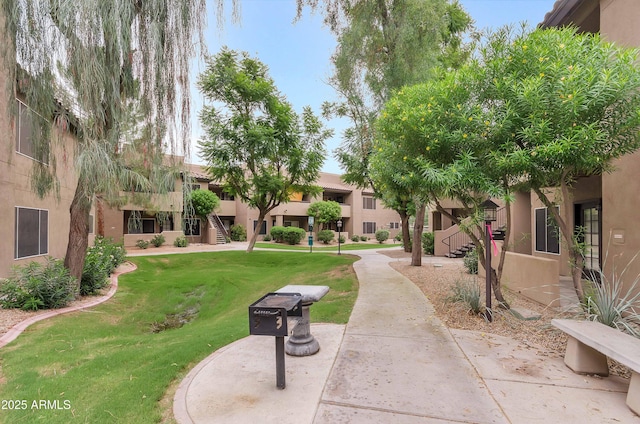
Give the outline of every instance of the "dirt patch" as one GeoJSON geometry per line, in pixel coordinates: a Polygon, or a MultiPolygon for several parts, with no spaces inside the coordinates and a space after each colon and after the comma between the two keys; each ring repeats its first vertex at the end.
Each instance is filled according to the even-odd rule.
{"type": "MultiPolygon", "coordinates": [[[[411,266],[409,260],[411,254],[400,251],[380,252],[399,260],[389,263],[392,267],[417,285],[434,306],[438,318],[449,328],[476,331],[510,337],[525,346],[533,347],[540,350],[540,355],[560,358],[564,356],[567,338],[566,334],[551,325],[551,318],[576,318],[570,313],[564,313],[529,300],[519,294],[503,289],[505,298],[511,307],[527,309],[541,315],[539,320],[520,320],[506,310],[496,310],[493,322],[489,323],[481,316],[469,312],[469,307],[459,303],[454,303],[449,300],[453,292],[453,288],[458,280],[468,280],[478,284],[483,305],[485,300],[484,279],[466,273],[461,260],[452,260],[443,258],[442,262],[435,264],[431,262],[418,267],[411,266]]],[[[610,361],[610,373],[628,378],[631,372],[625,367],[610,361]]]]}

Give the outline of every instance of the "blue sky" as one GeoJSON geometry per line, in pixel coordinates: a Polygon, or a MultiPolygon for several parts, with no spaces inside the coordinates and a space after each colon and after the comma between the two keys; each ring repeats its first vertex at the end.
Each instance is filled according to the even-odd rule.
{"type": "MultiPolygon", "coordinates": [[[[320,105],[325,101],[338,100],[332,88],[325,83],[332,70],[329,59],[337,44],[329,30],[323,26],[321,13],[312,14],[306,9],[302,19],[295,24],[292,23],[296,13],[295,0],[241,0],[241,22],[233,25],[228,16],[223,31],[218,31],[212,2],[208,2],[208,27],[205,34],[208,52],[215,55],[223,45],[235,50],[244,50],[267,65],[278,89],[299,113],[306,104],[310,106],[320,115],[320,105]]],[[[526,21],[533,26],[540,22],[552,8],[555,0],[459,0],[474,20],[477,28],[493,28],[526,21]]],[[[334,137],[327,142],[328,155],[322,170],[326,172],[341,173],[340,169],[330,153],[340,145],[341,131],[348,126],[348,121],[335,119],[326,123],[327,127],[335,129],[334,137]]],[[[196,115],[202,107],[203,97],[194,89],[192,110],[196,115]]],[[[198,139],[202,133],[200,127],[194,118],[193,139],[198,139]]],[[[197,146],[193,145],[191,161],[201,163],[197,155],[197,146]]],[[[205,68],[201,62],[195,68],[196,75],[205,68]]]]}

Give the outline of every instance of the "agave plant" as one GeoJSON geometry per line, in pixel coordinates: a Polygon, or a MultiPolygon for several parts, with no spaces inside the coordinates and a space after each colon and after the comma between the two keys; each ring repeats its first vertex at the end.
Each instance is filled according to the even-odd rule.
{"type": "Polygon", "coordinates": [[[583,306],[589,320],[601,322],[606,325],[640,338],[640,275],[636,276],[628,287],[624,285],[624,278],[629,266],[639,254],[636,254],[619,275],[614,271],[610,280],[602,272],[598,270],[599,282],[590,284],[585,293],[585,300],[583,306]]]}

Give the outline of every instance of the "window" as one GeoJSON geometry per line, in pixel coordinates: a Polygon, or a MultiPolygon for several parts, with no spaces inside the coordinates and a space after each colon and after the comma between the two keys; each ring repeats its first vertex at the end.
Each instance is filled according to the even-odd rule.
{"type": "Polygon", "coordinates": [[[185,219],[184,224],[184,230],[185,236],[200,236],[201,233],[200,228],[200,219],[198,218],[194,218],[190,219],[185,219]]]}
{"type": "Polygon", "coordinates": [[[374,222],[363,222],[363,234],[374,234],[376,230],[376,223],[374,222]]]}
{"type": "Polygon", "coordinates": [[[15,134],[15,147],[16,151],[35,160],[47,164],[48,150],[48,146],[41,146],[39,149],[33,141],[33,135],[38,129],[36,118],[43,119],[22,102],[16,99],[17,105],[17,122],[15,134]]]}
{"type": "Polygon", "coordinates": [[[89,234],[93,234],[94,232],[94,219],[95,221],[94,215],[90,214],[89,217],[89,234]]]}
{"type": "MultiPolygon", "coordinates": [[[[558,254],[560,253],[559,239],[558,238],[559,230],[551,214],[547,208],[539,208],[535,210],[535,251],[540,252],[558,254]]],[[[558,207],[555,208],[559,211],[558,207]]]]}
{"type": "Polygon", "coordinates": [[[15,207],[15,259],[24,258],[32,256],[44,255],[48,253],[48,210],[15,207]]]}
{"type": "Polygon", "coordinates": [[[135,222],[130,226],[129,231],[130,234],[150,234],[155,233],[155,218],[141,218],[139,223],[135,222]]]}
{"type": "Polygon", "coordinates": [[[391,222],[389,226],[390,229],[399,229],[399,222],[391,222]]]}
{"type": "MultiPolygon", "coordinates": [[[[264,220],[263,220],[260,228],[259,235],[263,235],[267,234],[267,222],[264,220]]],[[[255,232],[257,226],[258,222],[259,221],[255,220],[253,222],[253,228],[255,232]]]]}
{"type": "Polygon", "coordinates": [[[363,209],[376,209],[376,203],[375,201],[376,199],[370,196],[363,196],[363,209]]]}

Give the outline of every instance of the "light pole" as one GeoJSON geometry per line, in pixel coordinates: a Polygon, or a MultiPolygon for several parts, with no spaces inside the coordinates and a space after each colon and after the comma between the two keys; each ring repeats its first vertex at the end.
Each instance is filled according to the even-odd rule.
{"type": "Polygon", "coordinates": [[[491,223],[497,220],[497,209],[498,205],[488,199],[480,205],[483,209],[484,213],[485,229],[485,260],[486,282],[486,307],[485,316],[488,321],[492,323],[491,294],[491,231],[491,223]]]}
{"type": "Polygon", "coordinates": [[[343,222],[340,218],[336,223],[338,231],[338,255],[341,255],[341,230],[343,222]]]}

